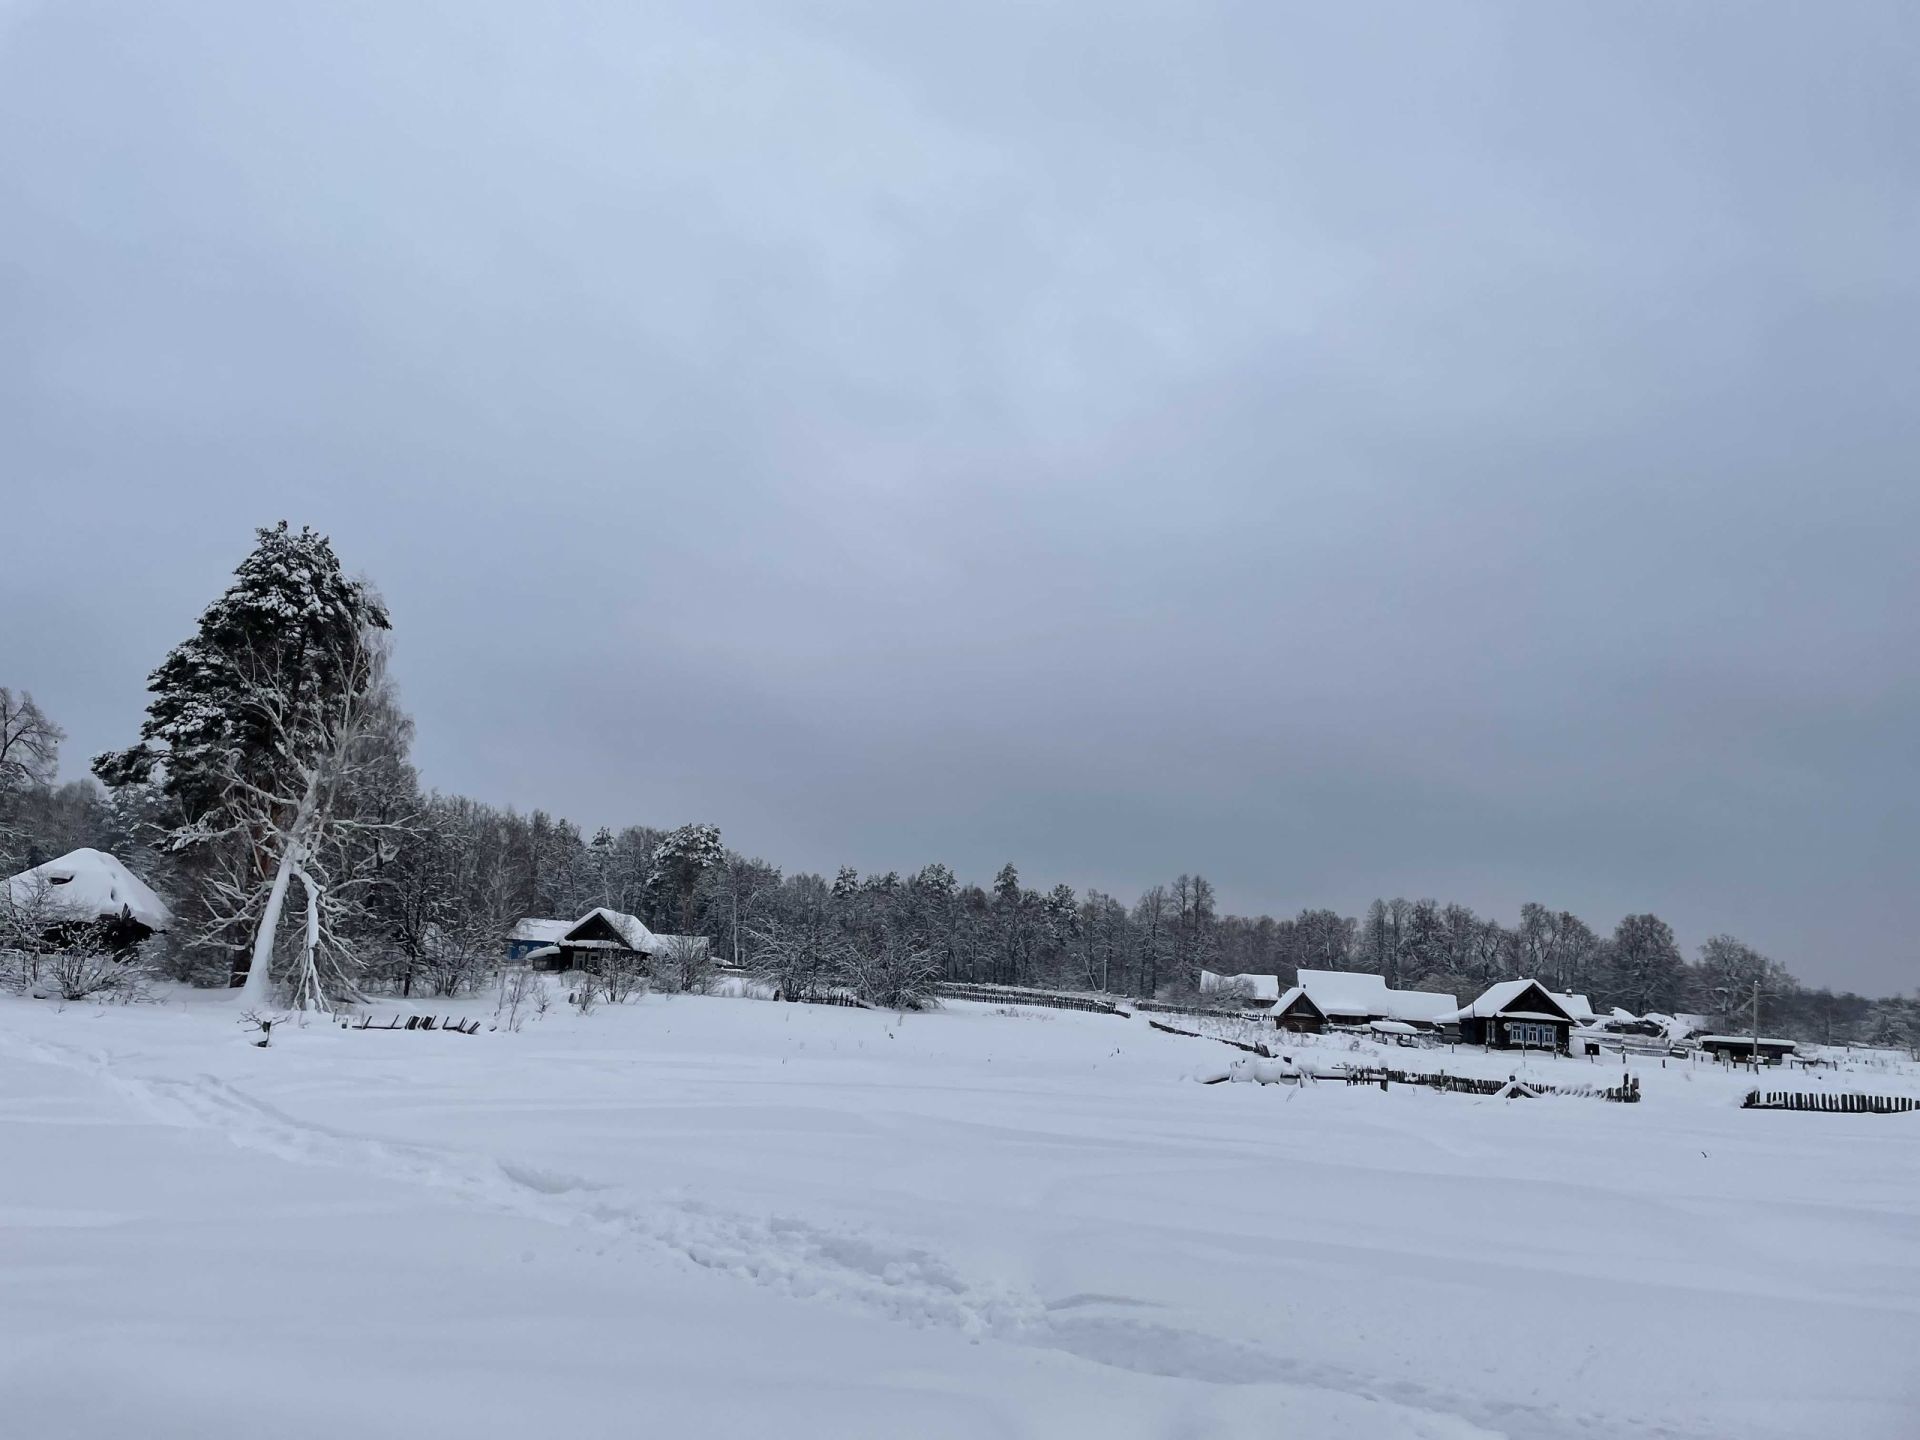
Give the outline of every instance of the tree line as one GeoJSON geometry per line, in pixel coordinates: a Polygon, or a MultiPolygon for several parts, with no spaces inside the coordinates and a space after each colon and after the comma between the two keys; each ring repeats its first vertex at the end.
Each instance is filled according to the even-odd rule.
{"type": "MultiPolygon", "coordinates": [[[[1802,986],[1784,967],[1728,934],[1710,938],[1689,961],[1659,916],[1631,914],[1603,934],[1569,912],[1529,902],[1511,925],[1437,899],[1377,899],[1360,918],[1312,908],[1288,918],[1223,915],[1207,878],[1183,873],[1129,901],[1095,889],[1029,887],[1011,862],[983,886],[936,862],[910,872],[795,874],[726,846],[714,825],[602,827],[589,837],[567,820],[424,790],[408,757],[413,731],[386,666],[391,619],[373,586],[347,576],[326,537],[282,524],[266,530],[190,635],[152,672],[148,710],[134,744],[95,758],[92,779],[57,780],[61,729],[26,695],[0,689],[0,870],[7,875],[84,844],[114,853],[171,899],[176,922],[148,957],[168,977],[214,986],[242,977],[249,999],[321,1008],[376,991],[454,995],[495,982],[506,934],[520,917],[574,918],[598,906],[638,917],[657,933],[706,938],[707,947],[674,947],[646,981],[671,988],[703,986],[713,960],[756,974],[790,1000],[849,993],[886,1005],[919,1003],[937,980],[984,982],[1167,997],[1193,993],[1201,971],[1271,974],[1290,984],[1299,968],[1370,970],[1397,988],[1442,990],[1466,999],[1494,980],[1524,975],[1635,1013],[1700,1011],[1719,1024],[1743,1024],[1757,984],[1767,1031],[1827,1042],[1920,1045],[1920,998],[1871,998],[1802,986]]],[[[31,949],[21,918],[0,913],[0,946],[31,949]]]]}

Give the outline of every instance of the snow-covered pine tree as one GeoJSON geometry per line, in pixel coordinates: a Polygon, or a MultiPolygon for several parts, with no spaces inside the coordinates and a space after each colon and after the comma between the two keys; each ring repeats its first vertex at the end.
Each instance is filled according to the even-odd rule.
{"type": "MultiPolygon", "coordinates": [[[[245,972],[242,1000],[263,1005],[271,998],[273,956],[291,883],[300,880],[307,904],[288,988],[296,1006],[327,1008],[327,979],[350,986],[350,960],[331,931],[324,857],[341,843],[335,827],[347,822],[371,766],[392,765],[405,744],[405,721],[391,702],[380,635],[391,627],[385,607],[366,583],[346,577],[327,537],[283,523],[262,531],[228,589],[203,612],[194,635],[173,650],[149,679],[151,699],[137,746],[97,757],[94,772],[111,787],[150,787],[164,802],[164,844],[196,883],[199,917],[189,942],[226,951],[234,973],[245,972]]],[[[363,822],[372,830],[400,822],[390,818],[363,822]]]]}
{"type": "Polygon", "coordinates": [[[655,915],[666,915],[682,934],[693,934],[699,914],[695,903],[702,880],[725,863],[725,852],[718,827],[710,824],[687,824],[665,835],[654,852],[652,880],[655,915]]]}

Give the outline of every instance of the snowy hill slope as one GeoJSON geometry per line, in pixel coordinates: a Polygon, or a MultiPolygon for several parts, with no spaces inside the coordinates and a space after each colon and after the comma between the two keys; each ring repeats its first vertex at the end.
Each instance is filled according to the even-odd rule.
{"type": "Polygon", "coordinates": [[[184,1004],[93,1011],[0,999],[0,1232],[14,1303],[0,1309],[0,1390],[35,1435],[634,1433],[781,1436],[1911,1436],[1920,1327],[1920,1125],[1908,1118],[1739,1112],[1731,1078],[1653,1074],[1637,1108],[1573,1099],[1503,1102],[1409,1090],[1196,1085],[1187,1076],[1225,1050],[1111,1017],[1048,1011],[1011,1017],[964,1005],[925,1017],[679,996],[470,1037],[295,1028],[264,1052],[247,1047],[223,998],[193,995],[184,1004]]]}

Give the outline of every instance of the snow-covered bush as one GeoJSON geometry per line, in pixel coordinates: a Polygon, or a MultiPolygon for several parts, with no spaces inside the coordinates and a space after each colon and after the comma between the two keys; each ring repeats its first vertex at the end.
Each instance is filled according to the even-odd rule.
{"type": "Polygon", "coordinates": [[[115,952],[78,944],[39,957],[39,988],[60,999],[74,1001],[97,997],[129,1002],[145,998],[153,967],[136,952],[115,952]]]}
{"type": "Polygon", "coordinates": [[[497,1024],[509,1031],[517,1033],[528,1018],[538,1019],[546,1014],[551,1004],[551,993],[543,976],[529,969],[515,970],[506,977],[495,1013],[497,1024]]]}
{"type": "Polygon", "coordinates": [[[847,982],[857,997],[879,1008],[902,1010],[930,1009],[937,1003],[933,988],[939,978],[939,969],[929,952],[909,945],[890,931],[874,938],[862,937],[846,948],[847,982]]]}
{"type": "Polygon", "coordinates": [[[666,938],[659,952],[652,957],[652,979],[654,988],[665,993],[706,993],[713,974],[713,964],[709,942],[702,936],[677,935],[666,938]]]}

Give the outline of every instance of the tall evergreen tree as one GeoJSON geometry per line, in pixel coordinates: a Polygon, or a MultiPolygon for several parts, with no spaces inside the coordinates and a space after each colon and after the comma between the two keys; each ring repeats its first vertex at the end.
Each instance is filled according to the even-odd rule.
{"type": "Polygon", "coordinates": [[[112,788],[148,787],[164,802],[161,841],[195,883],[200,913],[190,941],[225,952],[234,971],[247,974],[243,997],[262,1004],[269,998],[274,951],[291,882],[299,878],[308,897],[299,973],[291,978],[296,1003],[325,1006],[316,957],[328,944],[321,860],[331,825],[366,763],[369,734],[405,721],[391,705],[378,635],[391,627],[385,607],[367,583],[346,577],[328,539],[305,527],[295,533],[284,523],[257,532],[257,545],[236,570],[234,583],[202,613],[194,634],[168,654],[149,679],[150,701],[136,746],[96,758],[94,772],[112,788]]]}

